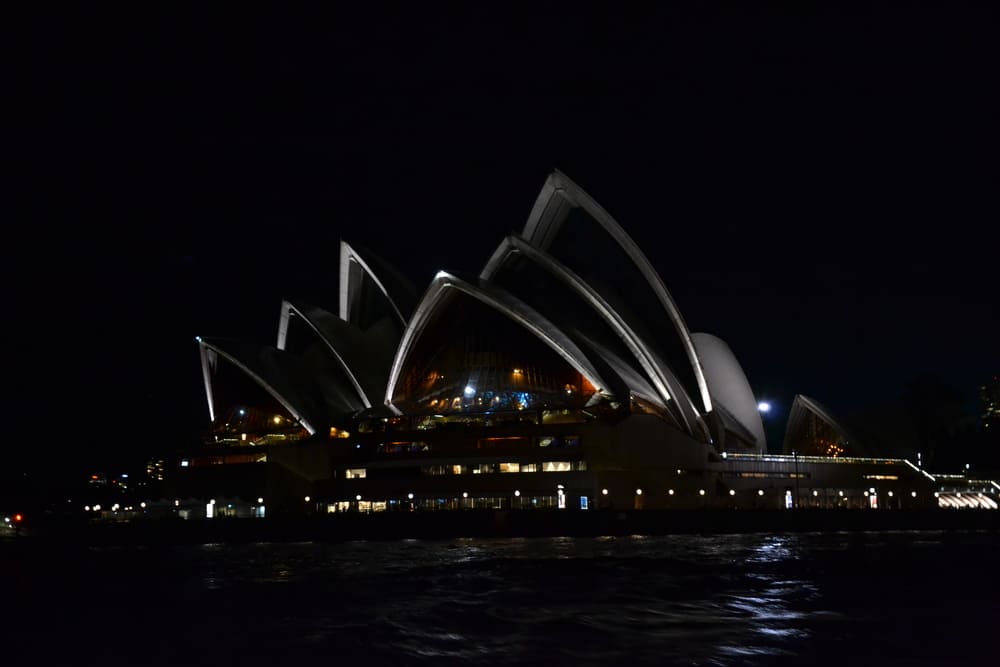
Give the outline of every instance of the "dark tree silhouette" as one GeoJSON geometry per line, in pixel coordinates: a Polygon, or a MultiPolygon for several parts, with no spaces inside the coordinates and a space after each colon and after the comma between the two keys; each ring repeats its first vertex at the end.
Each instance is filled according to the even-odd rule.
{"type": "Polygon", "coordinates": [[[963,395],[935,374],[923,374],[907,381],[903,395],[903,402],[913,424],[917,440],[918,451],[922,452],[926,463],[939,469],[959,466],[969,452],[959,451],[964,438],[960,437],[963,431],[968,430],[971,417],[963,395]]]}

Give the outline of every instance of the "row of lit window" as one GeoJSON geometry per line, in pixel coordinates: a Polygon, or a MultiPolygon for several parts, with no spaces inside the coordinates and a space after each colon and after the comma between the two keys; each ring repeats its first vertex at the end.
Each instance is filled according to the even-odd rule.
{"type": "MultiPolygon", "coordinates": [[[[541,448],[558,447],[579,447],[581,438],[577,435],[556,436],[548,435],[531,438],[521,436],[484,438],[477,441],[477,449],[496,449],[520,447],[529,447],[533,441],[534,446],[541,448]]],[[[402,441],[386,443],[379,445],[379,452],[385,454],[425,453],[432,450],[432,445],[423,441],[402,441]]]]}
{"type": "MultiPolygon", "coordinates": [[[[593,411],[580,409],[553,409],[527,413],[518,410],[510,411],[497,411],[489,410],[484,412],[439,414],[416,416],[403,416],[365,420],[358,424],[358,432],[363,433],[408,431],[413,430],[430,430],[449,425],[489,427],[516,423],[544,424],[586,423],[594,419],[593,411]]],[[[342,431],[336,437],[346,437],[342,431]]]]}
{"type": "MultiPolygon", "coordinates": [[[[736,472],[735,477],[744,478],[782,479],[805,479],[809,477],[809,473],[777,472],[744,472],[736,472]]],[[[732,475],[725,474],[727,477],[732,475]]]]}
{"type": "Polygon", "coordinates": [[[503,462],[497,463],[485,463],[465,465],[457,464],[425,466],[421,468],[422,473],[430,475],[454,475],[477,474],[512,473],[559,472],[583,471],[587,469],[585,461],[548,461],[537,463],[503,462]]]}

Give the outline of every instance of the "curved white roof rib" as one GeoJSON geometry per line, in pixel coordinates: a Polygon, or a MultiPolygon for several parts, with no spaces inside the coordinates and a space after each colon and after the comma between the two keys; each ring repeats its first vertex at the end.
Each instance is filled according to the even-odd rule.
{"type": "Polygon", "coordinates": [[[332,355],[366,408],[372,407],[372,400],[384,392],[388,364],[391,360],[395,345],[390,348],[387,340],[383,346],[385,354],[378,355],[379,350],[372,350],[373,346],[379,347],[370,332],[364,332],[349,323],[318,307],[282,300],[277,345],[277,349],[284,350],[286,346],[289,322],[294,313],[315,333],[332,355]],[[385,356],[385,366],[372,356],[385,356]]]}
{"type": "Polygon", "coordinates": [[[339,317],[345,321],[351,322],[351,304],[355,295],[361,287],[366,276],[386,299],[392,311],[405,328],[406,318],[393,300],[384,284],[361,255],[345,241],[341,240],[340,249],[339,304],[339,317]]]}
{"type": "Polygon", "coordinates": [[[840,423],[827,408],[815,400],[798,393],[794,398],[787,422],[783,444],[783,451],[787,453],[791,451],[791,443],[809,413],[814,414],[836,431],[845,439],[845,443],[852,443],[857,448],[859,444],[851,432],[840,423]]]}
{"type": "Polygon", "coordinates": [[[657,404],[661,404],[673,415],[675,420],[691,433],[695,430],[694,424],[701,420],[679,382],[667,366],[658,360],[657,356],[611,305],[594,289],[574,272],[548,253],[530,244],[521,237],[512,235],[505,238],[497,248],[481,272],[480,279],[490,281],[512,254],[517,253],[540,266],[566,285],[590,306],[608,325],[623,342],[638,362],[658,394],[657,404]]]}
{"type": "Polygon", "coordinates": [[[591,400],[596,400],[604,395],[608,386],[575,343],[538,312],[508,293],[484,283],[476,285],[444,271],[439,271],[418,304],[403,335],[391,368],[385,396],[385,405],[395,412],[401,412],[392,404],[392,397],[410,351],[440,307],[448,301],[449,292],[455,291],[463,293],[496,310],[529,331],[559,355],[597,389],[591,400]]]}
{"type": "Polygon", "coordinates": [[[668,315],[680,337],[697,382],[704,411],[709,412],[712,408],[712,401],[702,365],[685,322],[662,280],[638,246],[613,218],[591,196],[557,169],[547,179],[533,207],[523,232],[524,238],[530,243],[543,250],[547,249],[557,234],[570,208],[579,207],[585,210],[609,235],[621,248],[646,280],[668,315]]]}
{"type": "Polygon", "coordinates": [[[583,340],[582,344],[592,350],[625,385],[630,393],[651,403],[674,417],[674,413],[669,409],[654,387],[649,383],[647,379],[637,372],[624,360],[607,348],[579,333],[583,340]]]}
{"type": "Polygon", "coordinates": [[[731,349],[724,341],[713,335],[705,333],[692,333],[691,337],[700,357],[712,397],[716,404],[721,404],[756,441],[756,447],[759,452],[766,452],[766,445],[764,429],[757,403],[745,373],[731,349]]]}
{"type": "Polygon", "coordinates": [[[256,363],[243,354],[237,354],[224,348],[220,342],[198,339],[201,350],[201,356],[211,414],[214,422],[213,396],[209,377],[217,362],[217,357],[224,358],[247,375],[270,394],[311,434],[315,433],[319,424],[318,415],[310,414],[314,412],[301,404],[307,402],[301,397],[295,396],[294,381],[288,374],[278,372],[273,368],[269,368],[263,363],[256,363]],[[211,368],[206,367],[206,363],[211,364],[211,368]]]}
{"type": "Polygon", "coordinates": [[[217,354],[209,347],[202,344],[202,339],[198,336],[199,350],[203,378],[208,406],[210,422],[215,423],[214,394],[211,378],[217,366],[217,354]]]}

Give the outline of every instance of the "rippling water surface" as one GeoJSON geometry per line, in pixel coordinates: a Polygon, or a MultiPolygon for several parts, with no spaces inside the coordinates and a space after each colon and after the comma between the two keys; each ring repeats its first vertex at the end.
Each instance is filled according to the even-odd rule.
{"type": "Polygon", "coordinates": [[[61,664],[253,665],[352,664],[603,665],[607,664],[720,665],[1000,665],[1000,576],[996,573],[999,538],[995,532],[894,532],[884,533],[789,534],[320,543],[211,544],[194,547],[81,549],[41,554],[21,549],[5,560],[4,606],[12,611],[0,663],[61,664]]]}

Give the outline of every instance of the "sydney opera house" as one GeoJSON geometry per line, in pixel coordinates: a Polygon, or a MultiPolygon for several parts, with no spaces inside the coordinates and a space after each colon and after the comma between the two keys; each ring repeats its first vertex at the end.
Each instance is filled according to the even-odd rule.
{"type": "Polygon", "coordinates": [[[692,332],[663,281],[634,241],[600,205],[561,172],[548,176],[520,233],[501,239],[476,276],[439,271],[420,294],[400,273],[369,251],[341,242],[337,312],[294,300],[281,302],[275,345],[223,339],[198,338],[211,425],[204,445],[182,462],[190,474],[225,480],[232,497],[250,498],[247,513],[305,505],[313,512],[560,508],[569,511],[614,509],[838,507],[895,508],[938,506],[935,478],[908,460],[864,458],[859,441],[818,401],[799,395],[791,409],[781,454],[769,453],[757,399],[739,361],[725,341],[708,332],[692,332]],[[252,384],[258,397],[223,395],[226,376],[252,384]]]}

